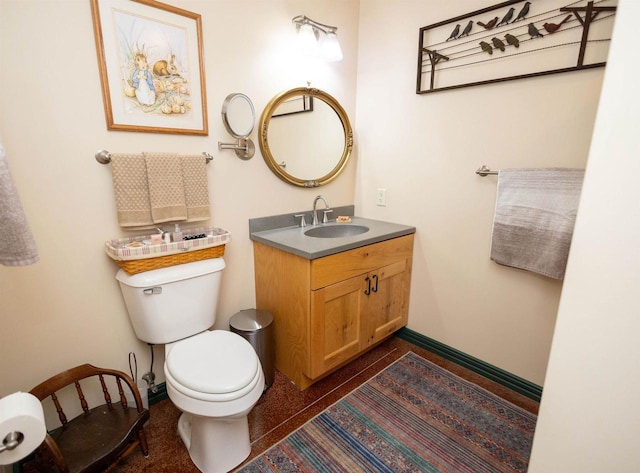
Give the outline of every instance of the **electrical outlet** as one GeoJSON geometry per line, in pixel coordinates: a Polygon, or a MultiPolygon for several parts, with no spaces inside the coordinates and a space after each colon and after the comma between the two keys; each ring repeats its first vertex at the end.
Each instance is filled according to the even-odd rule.
{"type": "Polygon", "coordinates": [[[376,200],[376,205],[379,206],[386,206],[386,189],[384,188],[379,188],[377,189],[376,200]]]}

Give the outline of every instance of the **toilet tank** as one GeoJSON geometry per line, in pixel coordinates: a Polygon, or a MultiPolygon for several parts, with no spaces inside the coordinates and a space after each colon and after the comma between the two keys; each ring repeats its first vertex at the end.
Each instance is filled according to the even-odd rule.
{"type": "Polygon", "coordinates": [[[120,269],[116,276],[122,292],[128,313],[137,338],[151,344],[165,344],[191,336],[208,329],[215,323],[218,298],[222,271],[225,267],[224,258],[213,258],[200,261],[177,265],[131,275],[120,269]]]}

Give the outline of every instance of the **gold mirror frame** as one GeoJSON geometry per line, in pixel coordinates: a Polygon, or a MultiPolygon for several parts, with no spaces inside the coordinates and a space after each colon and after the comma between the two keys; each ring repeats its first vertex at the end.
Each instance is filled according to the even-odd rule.
{"type": "Polygon", "coordinates": [[[260,123],[260,129],[259,144],[264,160],[271,171],[282,180],[290,184],[301,187],[317,187],[333,181],[342,171],[346,165],[351,154],[353,146],[353,133],[349,119],[344,109],[336,99],[327,93],[317,88],[301,87],[284,91],[273,98],[266,106],[261,116],[260,123]],[[288,173],[278,164],[269,147],[268,134],[270,122],[274,112],[282,103],[295,97],[307,95],[319,99],[331,107],[339,117],[343,127],[345,147],[338,163],[330,172],[323,176],[312,180],[298,178],[288,173]]]}

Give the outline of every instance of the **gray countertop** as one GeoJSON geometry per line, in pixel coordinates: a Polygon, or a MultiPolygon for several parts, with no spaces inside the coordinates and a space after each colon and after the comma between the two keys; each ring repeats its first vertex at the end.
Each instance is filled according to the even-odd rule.
{"type": "Polygon", "coordinates": [[[351,223],[337,223],[333,221],[317,226],[328,225],[362,225],[369,228],[368,232],[352,236],[333,238],[319,238],[306,236],[305,232],[315,227],[309,224],[305,227],[293,226],[256,231],[250,231],[250,239],[302,257],[311,260],[352,249],[415,233],[415,227],[353,216],[351,223]]]}

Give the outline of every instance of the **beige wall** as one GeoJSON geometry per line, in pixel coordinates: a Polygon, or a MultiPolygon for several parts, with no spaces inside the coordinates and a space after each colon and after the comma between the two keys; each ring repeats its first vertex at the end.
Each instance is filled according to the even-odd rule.
{"type": "Polygon", "coordinates": [[[485,0],[454,2],[446,0],[368,0],[362,3],[360,19],[357,120],[359,158],[356,205],[368,217],[417,226],[409,323],[409,328],[538,384],[543,383],[562,283],[542,276],[496,265],[488,259],[497,179],[475,175],[474,171],[484,163],[493,169],[548,166],[585,167],[602,78],[602,69],[488,85],[424,95],[415,95],[417,42],[419,28],[488,6],[485,0]],[[387,188],[387,207],[376,207],[376,188],[387,188]]]}
{"type": "Polygon", "coordinates": [[[640,394],[638,371],[640,363],[638,288],[640,284],[640,213],[637,206],[640,201],[640,138],[637,131],[640,118],[640,93],[636,84],[640,66],[633,58],[637,28],[635,20],[640,14],[640,2],[624,0],[620,4],[586,173],[581,206],[578,214],[566,279],[561,300],[529,470],[533,473],[561,472],[565,473],[636,472],[640,461],[638,445],[640,422],[637,405],[640,394]]]}
{"type": "MultiPolygon", "coordinates": [[[[39,248],[41,260],[36,265],[20,268],[0,267],[0,396],[29,388],[54,373],[84,362],[127,370],[127,353],[136,351],[141,373],[149,369],[149,348],[134,337],[115,277],[117,266],[103,253],[104,240],[125,235],[116,223],[110,167],[98,164],[93,156],[101,147],[114,152],[165,150],[188,153],[210,152],[216,157],[208,168],[211,189],[213,224],[230,230],[233,242],[228,245],[217,327],[228,328],[228,319],[240,309],[254,307],[253,255],[248,233],[248,218],[309,209],[318,190],[289,187],[269,172],[258,150],[252,161],[240,161],[232,151],[218,152],[216,142],[229,140],[219,115],[226,94],[240,91],[251,97],[258,112],[281,90],[306,85],[306,80],[337,97],[350,116],[355,116],[358,2],[298,0],[238,0],[220,1],[173,0],[169,3],[202,15],[210,132],[208,137],[106,131],[89,0],[0,0],[0,131],[12,171],[39,248]],[[296,34],[290,19],[299,13],[338,26],[345,61],[309,69],[294,56],[290,40],[296,34]]],[[[322,190],[334,206],[353,203],[356,158],[349,165],[345,175],[322,190]]],[[[156,347],[155,373],[162,382],[163,347],[156,347]]]]}
{"type": "MultiPolygon", "coordinates": [[[[322,190],[333,206],[355,202],[358,214],[417,226],[409,328],[542,385],[562,284],[546,278],[494,265],[488,257],[496,177],[480,178],[473,173],[483,162],[494,168],[529,166],[585,166],[602,77],[601,70],[555,76],[422,96],[414,94],[418,27],[487,6],[479,0],[452,2],[441,0],[324,0],[238,0],[220,1],[174,0],[168,3],[202,14],[210,129],[208,138],[106,131],[88,0],[0,0],[0,134],[41,254],[41,262],[27,268],[0,268],[0,374],[0,395],[30,387],[52,373],[85,361],[127,370],[127,352],[136,351],[142,372],[149,366],[149,349],[134,337],[115,279],[116,266],[103,254],[104,240],[123,235],[116,222],[109,166],[98,165],[93,156],[99,148],[124,152],[164,149],[184,152],[210,151],[217,157],[208,170],[212,193],[212,223],[230,230],[234,239],[227,250],[218,327],[226,329],[228,318],[240,309],[254,306],[253,259],[246,219],[309,208],[318,190],[292,188],[270,174],[259,153],[249,162],[238,160],[231,151],[218,152],[216,142],[228,139],[218,114],[226,94],[239,91],[251,96],[258,111],[280,90],[303,85],[309,79],[342,102],[355,128],[356,153],[345,174],[322,190]],[[302,14],[337,25],[346,60],[302,71],[300,61],[291,59],[292,16],[302,14]],[[387,188],[388,207],[375,206],[375,189],[387,188]]],[[[162,348],[156,348],[156,372],[162,382],[162,348]]]]}

